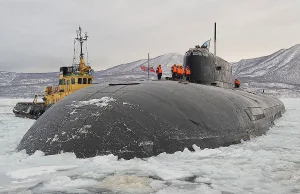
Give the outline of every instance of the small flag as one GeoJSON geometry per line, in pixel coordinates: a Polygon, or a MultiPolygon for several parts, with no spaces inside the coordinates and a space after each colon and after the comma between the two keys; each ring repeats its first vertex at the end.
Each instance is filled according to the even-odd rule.
{"type": "Polygon", "coordinates": [[[140,66],[141,70],[145,71],[146,67],[144,66],[140,66]]]}
{"type": "Polygon", "coordinates": [[[152,72],[155,72],[154,68],[152,67],[151,66],[149,70],[152,72]]]}
{"type": "Polygon", "coordinates": [[[210,43],[211,39],[210,39],[203,43],[202,47],[201,45],[201,48],[205,48],[209,49],[210,45],[210,43]]]}
{"type": "MultiPolygon", "coordinates": [[[[140,66],[141,70],[146,71],[148,71],[148,68],[145,66],[140,66]]],[[[149,70],[151,72],[155,72],[154,68],[152,67],[150,67],[149,70]]]]}

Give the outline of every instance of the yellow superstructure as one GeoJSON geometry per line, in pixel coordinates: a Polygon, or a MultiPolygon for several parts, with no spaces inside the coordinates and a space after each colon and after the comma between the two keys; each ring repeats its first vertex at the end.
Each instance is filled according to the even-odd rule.
{"type": "MultiPolygon", "coordinates": [[[[77,38],[74,39],[80,43],[80,60],[79,64],[73,64],[72,66],[66,67],[61,67],[60,69],[59,80],[59,84],[55,86],[50,86],[46,87],[45,94],[44,98],[43,99],[46,106],[49,105],[54,104],[63,98],[72,93],[78,90],[89,86],[93,84],[94,82],[94,76],[92,76],[93,71],[90,66],[86,66],[85,64],[84,55],[82,51],[83,42],[88,40],[87,39],[87,35],[86,33],[84,37],[81,36],[81,30],[80,26],[77,32],[77,38]]],[[[74,49],[75,47],[75,41],[74,43],[74,49]]],[[[75,48],[74,50],[74,56],[75,54],[75,48]]],[[[74,58],[75,60],[75,55],[74,58]]]]}

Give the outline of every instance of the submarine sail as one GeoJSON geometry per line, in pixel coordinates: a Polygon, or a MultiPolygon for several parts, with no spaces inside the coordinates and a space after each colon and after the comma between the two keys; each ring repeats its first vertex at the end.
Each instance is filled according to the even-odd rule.
{"type": "Polygon", "coordinates": [[[233,88],[233,84],[232,69],[231,64],[223,59],[215,56],[211,53],[205,48],[200,48],[196,46],[195,48],[192,48],[187,51],[184,56],[184,61],[183,65],[185,70],[188,65],[191,72],[190,78],[192,83],[196,83],[200,84],[209,85],[227,88],[233,88]]]}

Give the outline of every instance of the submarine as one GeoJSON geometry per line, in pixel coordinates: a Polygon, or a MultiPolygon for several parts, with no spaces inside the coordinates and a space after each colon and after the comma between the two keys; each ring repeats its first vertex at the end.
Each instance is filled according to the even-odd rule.
{"type": "Polygon", "coordinates": [[[108,82],[92,85],[76,91],[54,104],[40,116],[24,136],[17,147],[17,151],[26,150],[26,154],[32,154],[38,150],[43,151],[47,156],[64,152],[72,152],[79,158],[87,158],[102,155],[112,154],[124,159],[145,158],[158,155],[162,153],[173,153],[187,148],[193,152],[195,144],[202,149],[207,148],[215,148],[239,143],[264,134],[274,125],[274,121],[282,116],[285,111],[284,104],[277,98],[263,94],[249,92],[234,86],[231,63],[209,52],[209,48],[196,46],[195,48],[191,48],[185,53],[183,67],[189,66],[191,73],[189,82],[180,80],[176,81],[163,80],[157,81],[130,81],[108,82]]]}

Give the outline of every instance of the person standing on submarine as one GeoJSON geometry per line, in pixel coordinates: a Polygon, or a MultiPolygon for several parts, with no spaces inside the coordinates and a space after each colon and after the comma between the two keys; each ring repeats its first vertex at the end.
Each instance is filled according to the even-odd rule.
{"type": "Polygon", "coordinates": [[[235,79],[234,85],[235,83],[235,88],[239,88],[240,86],[240,81],[237,79],[235,79]]]}
{"type": "Polygon", "coordinates": [[[183,65],[180,65],[178,71],[177,69],[178,79],[181,80],[183,79],[184,70],[182,66],[183,65]]]}
{"type": "Polygon", "coordinates": [[[176,66],[177,70],[177,73],[176,74],[177,80],[180,80],[180,74],[181,70],[180,69],[180,65],[178,65],[176,66]]]}
{"type": "Polygon", "coordinates": [[[175,63],[171,68],[172,78],[173,82],[176,78],[177,76],[177,67],[175,63]]]}
{"type": "Polygon", "coordinates": [[[161,65],[159,65],[156,70],[157,76],[159,81],[160,79],[161,81],[162,74],[162,70],[161,65]]]}
{"type": "Polygon", "coordinates": [[[186,80],[190,82],[190,76],[191,72],[190,71],[189,66],[186,66],[185,72],[186,80]]]}

